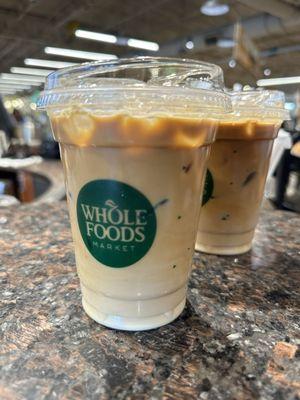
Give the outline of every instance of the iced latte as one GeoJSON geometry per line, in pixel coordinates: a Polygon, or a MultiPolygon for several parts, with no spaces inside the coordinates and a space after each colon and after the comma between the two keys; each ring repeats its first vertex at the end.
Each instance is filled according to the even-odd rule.
{"type": "Polygon", "coordinates": [[[230,118],[225,118],[218,127],[216,142],[213,144],[209,160],[202,207],[196,245],[196,249],[204,252],[216,254],[238,254],[246,252],[250,249],[260,209],[274,139],[277,135],[278,130],[285,115],[283,94],[279,92],[265,91],[249,91],[232,94],[234,111],[230,118]]]}
{"type": "MultiPolygon", "coordinates": [[[[226,111],[227,99],[223,92],[214,89],[223,77],[218,67],[202,63],[172,60],[137,59],[103,64],[92,64],[57,72],[62,87],[48,89],[52,96],[54,104],[44,94],[44,99],[55,137],[59,142],[65,172],[67,193],[77,266],[81,284],[83,306],[88,315],[98,322],[110,327],[129,330],[151,329],[165,324],[175,319],[185,307],[186,287],[193,253],[205,171],[209,148],[214,139],[219,116],[226,111]],[[193,84],[203,76],[210,89],[195,89],[193,84]]],[[[51,85],[51,75],[47,83],[51,85]]]]}

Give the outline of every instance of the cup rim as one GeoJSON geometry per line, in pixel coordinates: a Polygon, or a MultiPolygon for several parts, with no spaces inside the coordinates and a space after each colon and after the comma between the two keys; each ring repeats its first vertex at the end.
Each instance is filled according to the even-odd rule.
{"type": "Polygon", "coordinates": [[[241,117],[247,117],[251,116],[256,117],[276,118],[283,119],[289,119],[289,112],[284,108],[285,100],[285,96],[284,92],[277,90],[267,90],[258,88],[258,89],[252,88],[254,89],[248,89],[241,91],[234,91],[226,90],[226,92],[229,96],[232,104],[233,111],[233,115],[241,117]]]}

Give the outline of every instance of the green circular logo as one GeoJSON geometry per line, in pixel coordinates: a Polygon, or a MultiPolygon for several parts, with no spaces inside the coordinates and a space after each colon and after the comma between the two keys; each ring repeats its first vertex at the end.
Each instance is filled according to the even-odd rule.
{"type": "Polygon", "coordinates": [[[142,258],[149,250],[153,243],[156,232],[156,218],[155,211],[150,202],[141,192],[131,186],[121,182],[113,180],[95,180],[89,182],[82,187],[78,195],[77,202],[77,216],[79,228],[84,242],[88,250],[96,260],[109,267],[120,268],[130,266],[142,258]]]}
{"type": "Polygon", "coordinates": [[[205,179],[203,195],[202,202],[202,206],[206,204],[212,196],[213,194],[214,187],[214,183],[213,178],[211,173],[208,168],[207,171],[205,179]]]}

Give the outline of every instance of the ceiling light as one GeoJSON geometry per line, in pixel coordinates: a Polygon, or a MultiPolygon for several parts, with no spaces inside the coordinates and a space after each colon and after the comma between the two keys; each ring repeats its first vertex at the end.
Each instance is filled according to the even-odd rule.
{"type": "Polygon", "coordinates": [[[185,45],[185,46],[188,50],[192,50],[194,47],[194,42],[192,40],[188,40],[185,45]]]}
{"type": "Polygon", "coordinates": [[[234,47],[235,43],[233,39],[227,38],[221,38],[217,40],[217,46],[221,48],[230,48],[234,47]]]}
{"type": "MultiPolygon", "coordinates": [[[[127,45],[127,46],[146,50],[153,51],[158,51],[159,47],[158,43],[154,42],[141,40],[133,38],[118,37],[111,34],[101,33],[79,29],[75,30],[75,36],[81,38],[109,43],[123,45],[127,45]]],[[[55,54],[53,53],[47,53],[50,54],[55,54]]],[[[79,57],[82,58],[84,57],[79,57]]]]}
{"type": "Polygon", "coordinates": [[[44,51],[45,51],[46,54],[58,55],[59,56],[77,58],[91,60],[102,60],[117,59],[117,56],[110,54],[91,52],[77,50],[60,48],[52,47],[45,47],[44,51]]]}
{"type": "Polygon", "coordinates": [[[29,86],[36,87],[41,85],[38,83],[26,82],[22,81],[6,80],[7,79],[3,80],[0,79],[0,86],[15,87],[25,87],[29,86]]]}
{"type": "Polygon", "coordinates": [[[4,84],[0,83],[0,89],[15,90],[23,90],[30,89],[31,87],[31,85],[25,85],[9,84],[4,84]]]}
{"type": "Polygon", "coordinates": [[[32,82],[36,82],[40,83],[40,84],[45,82],[45,78],[43,77],[30,75],[26,75],[9,73],[2,73],[0,76],[1,79],[17,81],[32,82]]]}
{"type": "Polygon", "coordinates": [[[236,60],[234,59],[230,59],[228,63],[229,67],[231,68],[235,68],[237,63],[236,64],[236,60]]]}
{"type": "Polygon", "coordinates": [[[267,69],[264,69],[264,75],[266,76],[270,76],[271,74],[271,70],[269,68],[265,68],[267,69]]]}
{"type": "Polygon", "coordinates": [[[17,67],[14,67],[10,68],[11,73],[15,73],[20,74],[29,75],[46,76],[50,74],[53,70],[42,69],[32,68],[17,67]]]}
{"type": "Polygon", "coordinates": [[[207,0],[201,7],[201,9],[200,9],[203,14],[210,16],[218,16],[226,14],[229,10],[230,8],[228,4],[222,4],[217,1],[219,0],[207,0]]]}
{"type": "Polygon", "coordinates": [[[154,42],[147,41],[130,38],[127,41],[127,45],[130,47],[153,51],[157,51],[159,50],[159,46],[158,43],[154,42]]]}
{"type": "Polygon", "coordinates": [[[76,37],[88,39],[98,41],[109,43],[116,43],[117,41],[117,37],[113,35],[110,34],[100,33],[89,31],[78,29],[75,31],[75,35],[76,37]]]}
{"type": "Polygon", "coordinates": [[[25,87],[32,86],[30,82],[22,82],[14,81],[4,80],[0,79],[0,86],[3,87],[25,87]]]}
{"type": "Polygon", "coordinates": [[[32,87],[32,88],[36,89],[35,85],[33,85],[29,83],[28,84],[12,82],[7,83],[6,81],[0,81],[0,87],[3,88],[5,87],[6,88],[12,89],[23,88],[27,89],[32,87]]]}
{"type": "Polygon", "coordinates": [[[0,94],[15,94],[16,92],[16,90],[14,90],[4,89],[0,88],[0,94]]]}
{"type": "Polygon", "coordinates": [[[265,79],[261,79],[257,81],[257,86],[275,86],[280,85],[293,84],[300,83],[300,76],[297,76],[293,77],[289,77],[275,78],[265,79]]]}
{"type": "Polygon", "coordinates": [[[27,58],[24,60],[24,64],[29,66],[33,66],[51,68],[58,69],[72,66],[77,65],[77,63],[73,63],[60,61],[47,60],[43,59],[37,59],[27,58]]]}

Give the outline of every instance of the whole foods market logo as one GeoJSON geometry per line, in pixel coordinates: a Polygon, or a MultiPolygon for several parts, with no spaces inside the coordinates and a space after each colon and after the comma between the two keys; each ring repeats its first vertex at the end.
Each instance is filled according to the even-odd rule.
{"type": "Polygon", "coordinates": [[[150,202],[141,192],[131,186],[121,182],[113,180],[95,180],[88,183],[81,188],[77,200],[77,215],[79,228],[84,242],[88,250],[92,255],[96,259],[104,265],[117,268],[126,267],[133,264],[142,258],[149,250],[153,243],[156,232],[156,218],[155,211],[150,202]]]}

